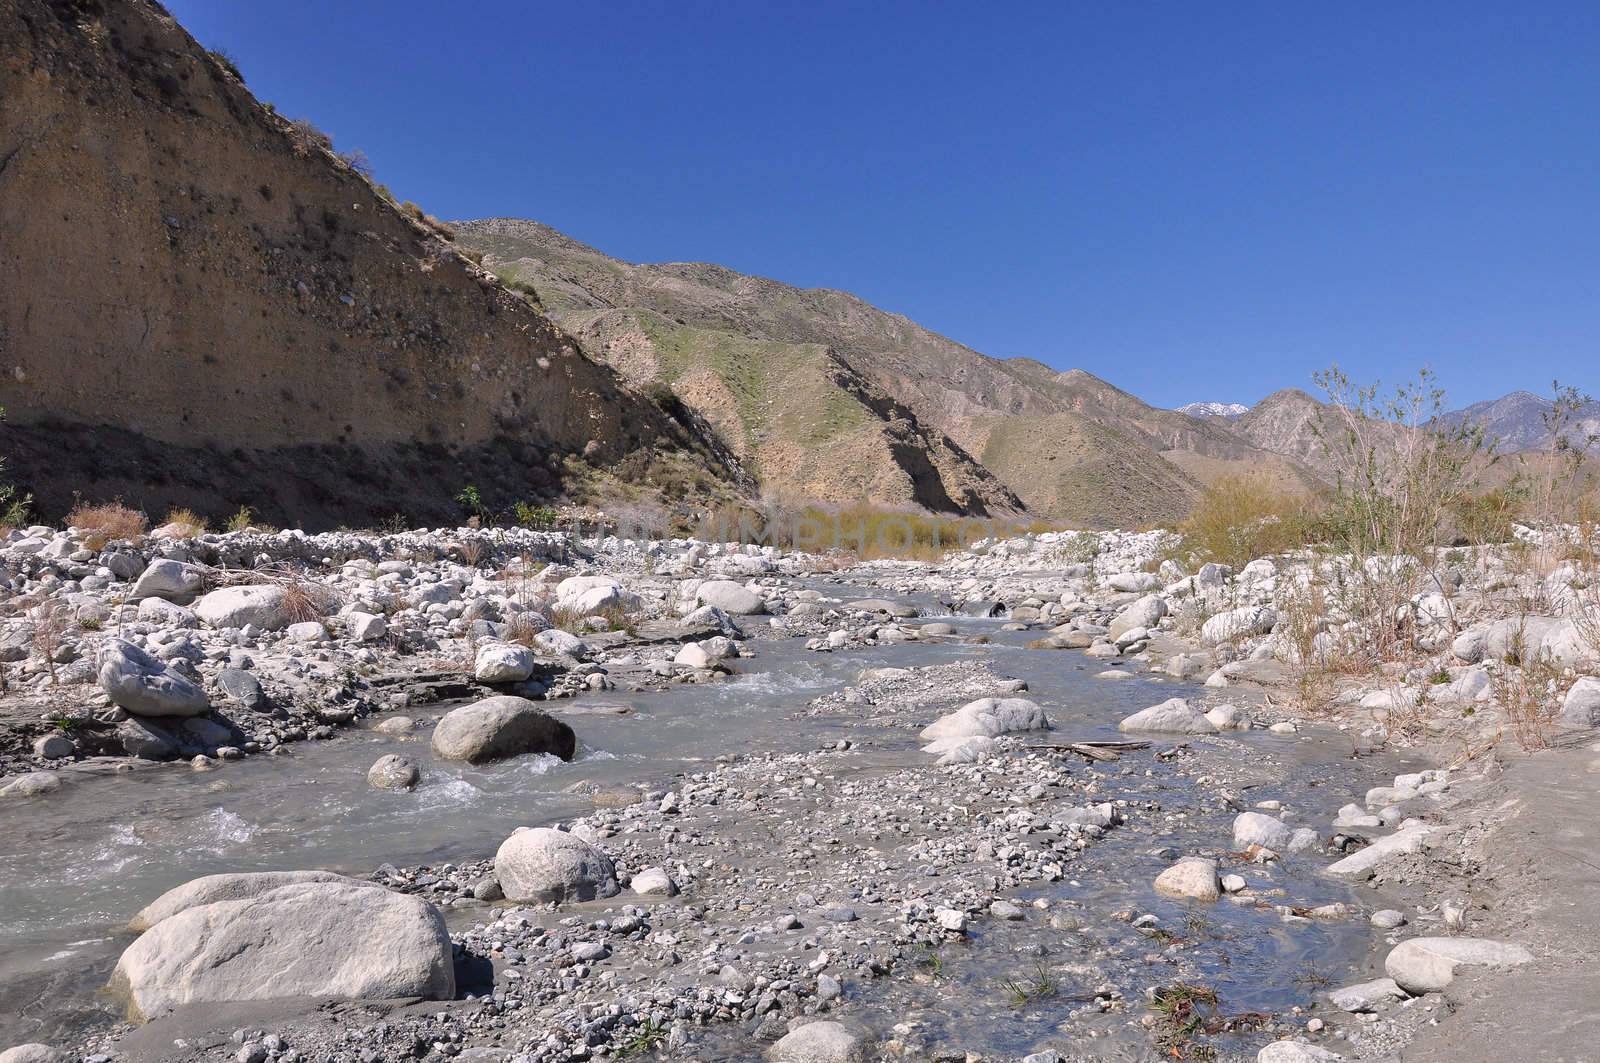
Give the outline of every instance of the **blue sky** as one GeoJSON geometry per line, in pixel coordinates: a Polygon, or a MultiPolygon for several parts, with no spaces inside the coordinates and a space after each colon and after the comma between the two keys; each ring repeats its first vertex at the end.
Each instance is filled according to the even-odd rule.
{"type": "Polygon", "coordinates": [[[231,52],[257,95],[371,156],[378,179],[441,217],[530,216],[629,261],[707,260],[800,285],[846,289],[988,353],[1087,369],[1161,406],[1199,399],[1253,401],[1336,360],[1361,379],[1393,381],[1431,364],[1458,405],[1521,388],[1545,391],[1553,377],[1600,393],[1600,8],[1592,4],[1262,4],[626,3],[428,3],[421,0],[168,0],[168,6],[203,44],[231,52]]]}

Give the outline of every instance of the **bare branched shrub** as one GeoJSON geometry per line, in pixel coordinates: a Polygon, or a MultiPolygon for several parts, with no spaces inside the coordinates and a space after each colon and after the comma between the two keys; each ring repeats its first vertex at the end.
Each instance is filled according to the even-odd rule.
{"type": "Polygon", "coordinates": [[[1536,652],[1523,628],[1519,627],[1504,660],[1490,671],[1491,691],[1504,712],[1518,742],[1525,750],[1548,749],[1551,729],[1559,715],[1566,683],[1561,667],[1547,656],[1536,652]]]}
{"type": "Polygon", "coordinates": [[[1344,562],[1337,571],[1336,600],[1350,617],[1367,626],[1366,636],[1378,659],[1392,659],[1406,648],[1410,627],[1395,623],[1418,593],[1439,589],[1434,578],[1441,547],[1446,543],[1452,510],[1474,495],[1479,471],[1496,459],[1478,427],[1445,423],[1443,394],[1431,372],[1423,370],[1415,383],[1399,385],[1391,397],[1380,399],[1376,386],[1358,387],[1336,367],[1316,376],[1329,400],[1322,421],[1314,426],[1337,473],[1336,487],[1319,522],[1318,537],[1344,562]]]}
{"type": "Polygon", "coordinates": [[[339,155],[340,161],[355,173],[370,180],[373,173],[373,169],[370,159],[365,152],[359,149],[354,149],[339,155]]]}
{"type": "Polygon", "coordinates": [[[319,130],[307,119],[302,118],[290,121],[288,131],[292,149],[297,156],[307,157],[318,151],[332,151],[332,141],[326,134],[319,130]]]}
{"type": "Polygon", "coordinates": [[[144,515],[117,501],[98,505],[79,504],[66,516],[67,525],[83,530],[85,547],[98,551],[111,541],[131,541],[139,539],[147,530],[147,521],[144,515]]]}
{"type": "Polygon", "coordinates": [[[32,618],[31,643],[33,650],[45,660],[53,687],[59,684],[55,657],[61,646],[64,636],[71,624],[70,613],[57,602],[49,602],[38,607],[32,618]]]}

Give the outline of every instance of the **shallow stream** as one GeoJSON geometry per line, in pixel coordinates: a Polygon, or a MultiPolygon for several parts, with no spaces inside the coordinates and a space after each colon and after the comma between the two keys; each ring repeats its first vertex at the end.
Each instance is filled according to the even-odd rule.
{"type": "MultiPolygon", "coordinates": [[[[863,732],[849,715],[794,717],[809,699],[852,682],[864,667],[925,665],[985,656],[997,673],[1025,679],[1057,729],[1050,741],[1117,737],[1116,720],[1165,697],[1195,693],[1196,687],[1146,675],[1116,683],[1092,678],[1106,666],[1074,651],[1025,651],[1028,633],[1002,632],[998,621],[943,616],[965,634],[987,634],[992,643],[918,643],[809,654],[800,639],[750,643],[758,656],[737,662],[740,675],[726,682],[631,695],[595,695],[551,706],[557,712],[624,703],[634,708],[628,715],[574,713],[565,717],[581,737],[582,753],[572,764],[535,756],[481,768],[435,761],[428,753],[426,728],[409,740],[360,729],[327,741],[299,743],[283,756],[249,758],[203,774],[175,765],[82,780],[43,800],[12,803],[0,823],[0,1046],[34,1039],[67,1044],[86,1029],[118,1019],[115,1004],[98,991],[129,937],[122,929],[131,914],[170,887],[215,872],[319,867],[364,874],[381,864],[431,864],[486,858],[514,827],[569,819],[593,810],[588,797],[566,791],[580,782],[669,785],[670,776],[729,752],[806,750],[863,732]],[[377,791],[366,784],[365,770],[380,754],[405,751],[424,764],[424,783],[410,794],[377,791]]],[[[993,988],[1033,964],[1039,921],[976,927],[972,943],[941,958],[945,978],[892,980],[862,1000],[886,1027],[916,1014],[938,1035],[993,1053],[1032,1051],[1083,987],[1061,985],[1056,1005],[1007,1007],[993,988]]],[[[1215,941],[1214,977],[1231,1010],[1279,1011],[1309,995],[1293,976],[1311,967],[1347,982],[1369,960],[1371,933],[1364,919],[1287,926],[1274,912],[1221,903],[1206,917],[1215,941]]],[[[1169,862],[1153,846],[1182,850],[1226,844],[1230,814],[1192,814],[1174,834],[1114,831],[1079,864],[1085,873],[1029,894],[1101,908],[1136,905],[1181,925],[1183,906],[1155,899],[1147,884],[1169,862]]],[[[1324,828],[1336,808],[1366,787],[1385,765],[1344,759],[1337,745],[1257,732],[1236,739],[1244,749],[1290,762],[1294,769],[1267,794],[1297,809],[1302,823],[1324,828]]],[[[1106,765],[1107,795],[1182,805],[1193,782],[1145,757],[1134,771],[1106,765]]],[[[1277,876],[1299,905],[1349,899],[1349,889],[1317,875],[1309,859],[1277,876]]],[[[914,731],[876,729],[872,736],[882,756],[916,763],[914,731]]],[[[1141,964],[1149,943],[1128,927],[1128,941],[1100,944],[1141,964]]],[[[1053,955],[1062,935],[1045,930],[1053,955]]],[[[419,721],[444,709],[412,710],[419,721]]]]}

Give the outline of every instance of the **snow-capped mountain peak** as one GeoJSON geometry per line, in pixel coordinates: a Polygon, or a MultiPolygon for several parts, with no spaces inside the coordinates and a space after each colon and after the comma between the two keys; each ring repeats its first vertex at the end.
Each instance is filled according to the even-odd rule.
{"type": "Polygon", "coordinates": [[[1176,408],[1178,412],[1195,417],[1234,418],[1248,412],[1249,406],[1237,403],[1203,402],[1194,402],[1176,408]]]}

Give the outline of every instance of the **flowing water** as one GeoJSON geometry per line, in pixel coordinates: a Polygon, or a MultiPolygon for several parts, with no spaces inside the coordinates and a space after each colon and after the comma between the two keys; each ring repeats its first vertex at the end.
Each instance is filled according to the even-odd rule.
{"type": "MultiPolygon", "coordinates": [[[[201,875],[217,872],[320,867],[362,874],[383,863],[402,865],[472,860],[489,856],[514,827],[569,819],[593,809],[586,797],[566,791],[576,783],[661,783],[727,752],[805,750],[860,733],[846,716],[793,717],[809,699],[852,682],[863,667],[927,665],[966,658],[987,658],[998,673],[1023,678],[1066,739],[1114,737],[1116,720],[1159,699],[1196,692],[1193,686],[1147,676],[1115,683],[1091,678],[1104,666],[1075,652],[1025,651],[1026,634],[999,631],[999,621],[949,618],[964,633],[990,634],[993,644],[913,643],[826,654],[807,653],[798,639],[750,643],[759,656],[737,662],[740,674],[727,682],[630,695],[593,695],[577,704],[631,704],[631,715],[569,715],[583,748],[574,763],[532,756],[481,768],[433,761],[425,741],[356,730],[333,740],[298,744],[285,756],[250,758],[201,775],[181,765],[84,780],[44,799],[12,803],[0,824],[0,1045],[33,1039],[69,1042],[74,1033],[116,1019],[114,1005],[98,991],[129,937],[122,929],[131,914],[165,890],[201,875]],[[373,790],[364,780],[368,765],[385,752],[408,752],[424,765],[424,783],[409,795],[373,790]]],[[[1271,1010],[1285,1004],[1288,974],[1310,961],[1344,971],[1361,964],[1370,939],[1362,920],[1286,930],[1253,910],[1218,905],[1229,968],[1220,975],[1237,983],[1236,1007],[1271,1010]]],[[[1290,793],[1273,793],[1295,803],[1307,824],[1323,823],[1366,779],[1326,788],[1319,782],[1351,771],[1328,745],[1255,733],[1239,739],[1301,762],[1290,793]]],[[[1107,873],[1080,887],[1063,882],[1030,894],[1095,902],[1120,888],[1145,887],[1166,862],[1147,852],[1151,839],[1113,831],[1087,858],[1107,873]]],[[[993,995],[933,990],[898,982],[872,1005],[894,1015],[931,1009],[937,1022],[970,1031],[995,1009],[993,995]]],[[[977,946],[952,959],[967,982],[984,984],[1016,970],[1013,953],[1030,931],[1013,924],[978,931],[977,946]]],[[[1022,1049],[1041,1032],[1015,1016],[994,1028],[992,1050],[1022,1049]]],[[[1214,845],[1227,837],[1228,816],[1195,817],[1193,845],[1214,845]]],[[[1344,888],[1304,874],[1295,903],[1342,899],[1344,888]]],[[[1154,797],[1189,784],[1161,772],[1129,783],[1132,792],[1154,797]]],[[[917,761],[912,731],[874,733],[889,755],[917,761]]],[[[1177,907],[1142,897],[1147,909],[1180,918],[1177,907]]],[[[445,709],[413,710],[422,718],[445,709]]]]}

